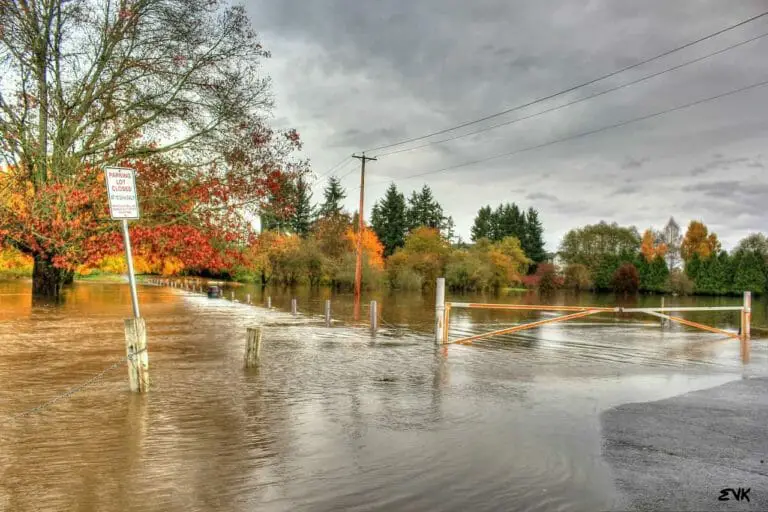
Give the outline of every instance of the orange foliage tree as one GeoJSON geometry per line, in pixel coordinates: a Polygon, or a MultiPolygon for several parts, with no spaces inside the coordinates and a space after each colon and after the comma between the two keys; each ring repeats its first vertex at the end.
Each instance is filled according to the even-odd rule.
{"type": "Polygon", "coordinates": [[[690,260],[695,254],[704,260],[717,253],[720,249],[721,245],[715,233],[709,233],[707,226],[703,222],[697,221],[691,221],[683,240],[681,247],[681,252],[682,258],[686,261],[690,260]]]}
{"type": "MultiPolygon", "coordinates": [[[[367,259],[368,265],[373,268],[380,270],[384,268],[384,247],[373,230],[366,226],[363,230],[362,247],[363,254],[367,259]]],[[[356,251],[358,236],[357,232],[350,227],[345,234],[345,238],[349,245],[352,251],[356,251]]]]}
{"type": "Polygon", "coordinates": [[[642,239],[640,249],[641,254],[644,256],[647,262],[651,262],[658,257],[664,258],[668,251],[668,247],[665,243],[658,241],[658,237],[654,235],[653,231],[651,229],[647,229],[644,233],[642,239]]]}

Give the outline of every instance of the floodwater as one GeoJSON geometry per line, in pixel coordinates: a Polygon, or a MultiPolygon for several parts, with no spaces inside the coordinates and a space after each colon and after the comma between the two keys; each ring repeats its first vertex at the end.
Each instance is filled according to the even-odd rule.
{"type": "MultiPolygon", "coordinates": [[[[656,400],[752,375],[768,375],[768,346],[760,336],[768,326],[765,300],[754,302],[754,340],[749,365],[741,362],[738,341],[680,326],[662,330],[654,317],[602,315],[475,343],[436,347],[431,339],[434,299],[419,294],[373,295],[380,303],[382,329],[373,337],[364,322],[353,322],[350,297],[323,290],[261,290],[245,287],[233,288],[240,303],[169,288],[139,286],[149,337],[152,391],[142,396],[128,394],[125,365],[109,371],[81,391],[29,415],[18,415],[92,378],[125,355],[121,320],[131,315],[128,287],[122,284],[76,283],[59,305],[31,304],[29,282],[17,281],[0,285],[0,510],[156,511],[507,510],[623,510],[629,506],[614,484],[610,466],[603,460],[599,413],[618,404],[656,400]],[[243,369],[245,329],[255,323],[265,325],[260,368],[243,369]],[[324,298],[333,299],[334,326],[325,328],[321,319],[324,298]],[[241,303],[249,293],[256,304],[272,296],[273,312],[241,303]],[[297,296],[300,316],[289,315],[290,297],[297,296]]],[[[453,310],[451,339],[543,317],[548,314],[453,310]]],[[[685,314],[687,318],[729,329],[738,329],[738,313],[685,314]]],[[[560,294],[549,301],[562,304],[615,305],[616,297],[560,294]]],[[[739,305],[739,298],[667,298],[667,304],[739,305]]],[[[460,297],[459,301],[537,303],[537,295],[518,294],[505,297],[460,297]]],[[[628,306],[658,305],[660,297],[640,297],[628,306]]]]}

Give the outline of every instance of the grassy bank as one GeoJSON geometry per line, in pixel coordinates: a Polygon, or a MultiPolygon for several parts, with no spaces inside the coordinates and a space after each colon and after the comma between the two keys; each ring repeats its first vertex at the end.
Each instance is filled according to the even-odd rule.
{"type": "Polygon", "coordinates": [[[122,274],[101,272],[94,272],[87,275],[76,275],[75,278],[76,281],[90,282],[108,282],[112,283],[121,282],[127,282],[127,276],[122,274]]]}

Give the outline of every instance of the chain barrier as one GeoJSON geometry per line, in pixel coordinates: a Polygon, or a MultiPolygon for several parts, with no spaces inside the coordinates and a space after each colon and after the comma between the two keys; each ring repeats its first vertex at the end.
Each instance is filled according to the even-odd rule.
{"type": "Polygon", "coordinates": [[[33,408],[11,416],[11,419],[15,419],[28,416],[42,411],[52,406],[62,400],[68,398],[102,380],[106,375],[134,358],[139,354],[147,350],[147,347],[141,350],[120,358],[111,365],[94,376],[79,385],[75,386],[45,402],[33,408]]]}
{"type": "Polygon", "coordinates": [[[384,319],[383,314],[380,314],[379,319],[381,324],[394,330],[397,337],[403,337],[404,333],[406,329],[402,327],[396,325],[389,322],[384,319]]]}

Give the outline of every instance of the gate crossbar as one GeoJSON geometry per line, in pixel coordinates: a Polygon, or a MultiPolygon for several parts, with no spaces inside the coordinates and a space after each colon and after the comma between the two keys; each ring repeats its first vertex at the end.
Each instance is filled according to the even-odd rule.
{"type": "Polygon", "coordinates": [[[489,337],[516,332],[536,327],[547,324],[565,321],[584,317],[603,312],[597,309],[582,311],[570,314],[529,323],[521,324],[495,331],[463,338],[450,342],[457,344],[471,344],[473,341],[489,337]]]}
{"type": "Polygon", "coordinates": [[[723,335],[737,339],[740,339],[739,334],[717,328],[678,317],[667,315],[653,311],[645,311],[647,314],[661,318],[673,321],[692,327],[723,335]]]}
{"type": "Polygon", "coordinates": [[[553,311],[572,312],[571,314],[524,324],[520,324],[507,328],[491,332],[458,339],[450,342],[457,344],[469,344],[476,340],[499,335],[506,334],[537,327],[548,324],[570,320],[605,312],[622,313],[643,313],[672,321],[688,326],[737,339],[749,338],[750,308],[750,300],[745,298],[745,306],[689,307],[630,308],[616,307],[562,306],[558,305],[524,305],[446,302],[444,312],[444,326],[441,339],[442,343],[448,343],[448,328],[450,320],[450,313],[452,308],[509,310],[524,311],[553,311]],[[665,314],[671,312],[694,312],[697,311],[741,311],[742,333],[735,333],[682,318],[665,314]]]}
{"type": "Polygon", "coordinates": [[[445,278],[437,278],[436,287],[435,316],[435,341],[443,344],[448,343],[451,309],[455,308],[524,311],[557,311],[569,313],[561,316],[514,326],[499,330],[454,340],[450,343],[469,344],[476,340],[533,328],[548,324],[576,319],[600,313],[643,313],[703,330],[741,340],[744,360],[748,359],[752,309],[752,298],[750,290],[743,293],[743,306],[724,306],[702,307],[681,306],[665,307],[663,296],[660,307],[639,308],[549,305],[492,304],[482,303],[450,302],[445,301],[445,278]],[[740,311],[740,331],[736,333],[667,314],[671,312],[697,312],[700,311],[740,311]]]}

